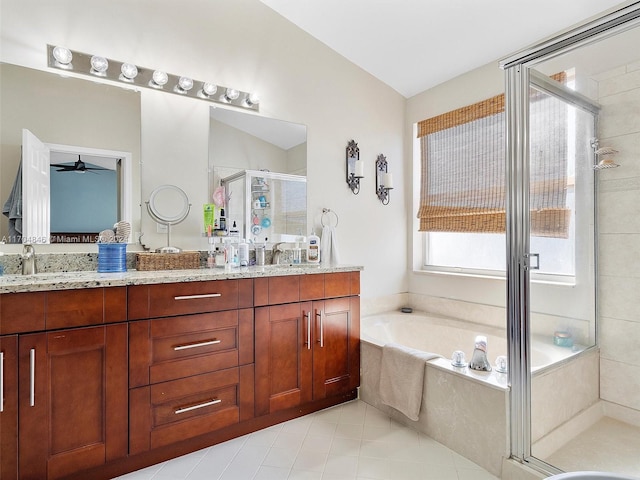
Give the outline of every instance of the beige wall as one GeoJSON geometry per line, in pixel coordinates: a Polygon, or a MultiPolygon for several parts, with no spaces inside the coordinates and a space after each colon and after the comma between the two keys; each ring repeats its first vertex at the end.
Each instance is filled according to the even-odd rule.
{"type": "Polygon", "coordinates": [[[623,65],[597,77],[599,102],[602,107],[599,130],[600,146],[610,146],[621,152],[614,158],[622,167],[598,172],[599,272],[599,317],[599,337],[601,349],[601,399],[640,411],[640,294],[640,209],[640,105],[640,61],[631,64],[623,65]]]}
{"type": "MultiPolygon", "coordinates": [[[[308,125],[308,225],[319,230],[323,206],[339,214],[338,238],[343,262],[363,265],[362,294],[365,298],[407,291],[406,273],[407,197],[401,181],[392,192],[390,205],[383,206],[375,196],[374,160],[379,153],[386,155],[394,176],[404,179],[410,153],[403,149],[405,98],[291,24],[257,0],[229,0],[177,2],[173,0],[71,0],[52,2],[48,0],[1,0],[1,61],[46,69],[46,44],[61,44],[75,50],[93,53],[204,80],[213,79],[218,84],[261,93],[261,115],[308,125]],[[366,169],[361,193],[355,197],[345,183],[345,148],[350,139],[357,140],[366,169]]],[[[209,103],[145,89],[142,93],[142,199],[146,199],[152,189],[163,182],[189,186],[199,192],[189,199],[195,207],[207,202],[207,174],[209,103]]],[[[173,243],[187,249],[207,247],[206,239],[199,236],[201,208],[195,208],[187,221],[173,228],[173,243]]],[[[144,242],[153,247],[161,246],[164,241],[143,211],[144,242]]]]}

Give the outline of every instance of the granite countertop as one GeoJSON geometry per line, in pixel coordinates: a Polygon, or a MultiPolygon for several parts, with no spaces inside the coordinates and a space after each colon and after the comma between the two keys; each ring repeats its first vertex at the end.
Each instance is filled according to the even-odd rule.
{"type": "Polygon", "coordinates": [[[60,290],[103,287],[200,281],[264,277],[309,274],[361,271],[364,267],[347,265],[326,265],[306,264],[290,265],[273,265],[242,267],[229,269],[225,268],[206,268],[186,270],[139,271],[133,270],[117,273],[99,273],[95,271],[84,271],[40,273],[33,275],[8,275],[0,276],[0,293],[10,293],[51,290],[60,290]]]}

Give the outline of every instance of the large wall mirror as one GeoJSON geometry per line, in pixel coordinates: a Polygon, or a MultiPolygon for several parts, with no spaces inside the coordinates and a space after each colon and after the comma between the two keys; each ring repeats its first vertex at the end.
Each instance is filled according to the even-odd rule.
{"type": "Polygon", "coordinates": [[[241,237],[257,242],[295,241],[295,237],[307,234],[306,182],[307,160],[307,131],[305,125],[265,117],[250,113],[211,106],[210,120],[209,171],[211,176],[209,198],[215,198],[216,188],[225,186],[227,224],[236,223],[241,237]]]}
{"type": "Polygon", "coordinates": [[[47,238],[24,238],[26,243],[94,243],[99,230],[111,228],[116,221],[125,220],[131,222],[133,231],[140,231],[140,141],[141,109],[140,94],[132,90],[8,64],[0,64],[0,116],[1,128],[0,201],[3,207],[12,196],[13,205],[5,207],[13,212],[0,217],[0,238],[6,243],[23,243],[20,222],[33,222],[30,218],[18,218],[19,231],[14,230],[16,218],[11,226],[9,217],[15,217],[16,212],[27,217],[31,214],[32,206],[25,210],[23,200],[27,197],[40,205],[48,203],[51,212],[40,220],[49,219],[48,225],[41,225],[43,231],[51,233],[47,238]],[[26,153],[30,147],[24,145],[25,129],[35,138],[34,142],[42,145],[47,157],[47,168],[41,168],[49,177],[49,192],[45,187],[28,185],[17,195],[14,186],[21,181],[17,174],[19,166],[25,167],[26,153]]]}
{"type": "MultiPolygon", "coordinates": [[[[171,172],[160,157],[147,158],[148,171],[142,171],[142,131],[157,136],[147,142],[166,141],[162,121],[151,111],[157,102],[168,109],[172,102],[157,99],[158,92],[135,91],[109,84],[3,63],[0,67],[0,155],[0,205],[4,206],[12,191],[21,157],[23,130],[28,130],[51,150],[50,164],[51,188],[61,185],[62,196],[51,193],[51,222],[61,218],[66,224],[51,229],[51,238],[58,242],[93,243],[95,237],[83,234],[99,232],[99,227],[109,228],[113,226],[111,220],[121,220],[131,214],[132,234],[131,242],[137,242],[137,232],[155,233],[145,221],[146,214],[141,209],[143,191],[152,189],[163,183],[172,183],[173,177],[159,178],[160,172],[171,172]],[[100,176],[110,177],[99,187],[95,185],[100,176]],[[80,175],[77,165],[84,165],[86,172],[80,175]],[[104,220],[98,220],[98,211],[105,214],[104,220]],[[142,106],[151,108],[146,115],[142,106]]],[[[230,108],[213,107],[193,99],[177,98],[178,102],[195,102],[209,113],[209,158],[193,158],[189,171],[209,171],[208,192],[193,189],[206,189],[205,182],[198,184],[188,182],[183,186],[190,199],[207,198],[211,201],[213,192],[223,178],[245,170],[261,170],[301,176],[306,176],[306,127],[230,108]]],[[[10,238],[8,217],[0,214],[0,241],[21,243],[20,239],[10,238]]],[[[185,238],[199,238],[199,232],[193,230],[202,224],[201,217],[196,221],[193,209],[194,222],[183,228],[185,238]]],[[[297,213],[306,217],[306,202],[297,213]]],[[[201,244],[195,241],[188,248],[200,248],[201,244]]],[[[180,139],[176,138],[169,146],[180,145],[180,139]]]]}

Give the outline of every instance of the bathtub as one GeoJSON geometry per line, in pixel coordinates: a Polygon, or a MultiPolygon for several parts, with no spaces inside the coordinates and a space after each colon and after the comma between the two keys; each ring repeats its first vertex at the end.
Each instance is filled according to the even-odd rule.
{"type": "MultiPolygon", "coordinates": [[[[507,354],[506,331],[502,329],[459,320],[435,316],[419,312],[412,313],[391,312],[361,317],[361,375],[360,398],[386,413],[397,421],[426,434],[500,477],[503,458],[509,458],[509,399],[508,374],[496,372],[482,372],[451,366],[451,354],[457,350],[464,351],[468,362],[471,358],[476,335],[487,336],[487,350],[489,362],[493,365],[497,356],[507,354]],[[379,381],[383,346],[387,343],[396,343],[442,356],[426,362],[424,385],[419,420],[414,422],[392,408],[382,403],[379,397],[379,381]]],[[[555,374],[554,369],[549,367],[574,355],[580,350],[555,346],[551,338],[533,337],[531,344],[533,369],[537,376],[544,377],[555,374]]]]}
{"type": "MultiPolygon", "coordinates": [[[[397,312],[390,312],[361,318],[361,340],[381,347],[387,343],[395,343],[427,352],[439,354],[447,360],[438,360],[434,362],[445,366],[455,350],[464,351],[467,361],[471,360],[476,335],[483,335],[487,337],[487,357],[493,366],[496,357],[507,353],[506,330],[459,320],[429,315],[421,312],[408,314],[397,312]]],[[[554,345],[552,339],[539,335],[533,335],[531,339],[531,370],[535,372],[567,359],[585,349],[579,345],[569,348],[554,345]]],[[[487,378],[480,376],[474,375],[474,378],[487,378]]]]}

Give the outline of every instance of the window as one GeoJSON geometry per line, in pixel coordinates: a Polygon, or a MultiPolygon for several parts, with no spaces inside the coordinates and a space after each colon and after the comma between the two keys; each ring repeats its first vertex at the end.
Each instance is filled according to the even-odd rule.
{"type": "MultiPolygon", "coordinates": [[[[506,184],[504,95],[499,96],[420,122],[418,126],[422,172],[420,205],[418,213],[421,231],[425,232],[424,268],[434,270],[505,272],[506,184]]],[[[556,97],[531,89],[530,101],[530,185],[531,251],[540,253],[540,273],[573,276],[575,272],[574,197],[573,178],[575,167],[572,139],[575,135],[575,109],[556,97]]],[[[553,78],[563,81],[567,78],[561,73],[553,78]]]]}

